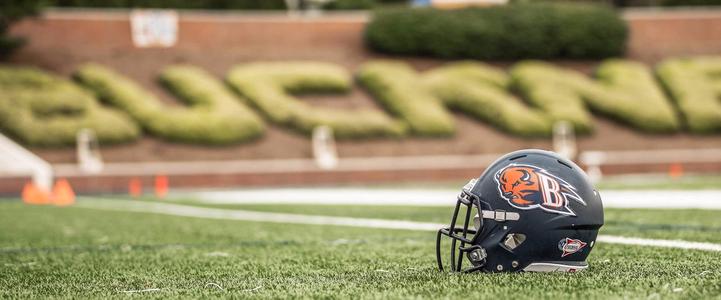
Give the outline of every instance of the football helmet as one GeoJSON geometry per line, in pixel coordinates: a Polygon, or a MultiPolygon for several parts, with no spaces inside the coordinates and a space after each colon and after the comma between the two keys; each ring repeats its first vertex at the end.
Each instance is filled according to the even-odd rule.
{"type": "Polygon", "coordinates": [[[442,228],[437,232],[436,251],[438,267],[443,272],[442,240],[450,237],[450,270],[456,272],[472,272],[476,271],[497,272],[531,271],[544,272],[559,271],[576,272],[587,268],[586,259],[594,246],[598,232],[603,223],[603,210],[600,195],[592,186],[583,170],[574,163],[552,152],[540,150],[519,150],[505,155],[490,165],[479,178],[473,179],[464,186],[458,197],[449,227],[442,228]],[[466,259],[469,264],[464,268],[466,259]]]}

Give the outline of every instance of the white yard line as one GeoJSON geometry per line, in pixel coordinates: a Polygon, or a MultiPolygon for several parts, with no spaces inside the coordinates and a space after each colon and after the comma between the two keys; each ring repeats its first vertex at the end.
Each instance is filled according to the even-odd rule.
{"type": "MultiPolygon", "coordinates": [[[[460,190],[450,189],[372,189],[350,188],[276,188],[274,189],[257,189],[241,190],[192,192],[173,195],[178,198],[191,198],[203,203],[226,204],[310,204],[397,205],[428,206],[449,206],[455,204],[457,194],[460,190]]],[[[604,207],[615,208],[685,208],[708,209],[721,209],[721,190],[607,190],[601,191],[604,207]]]]}
{"type": "Polygon", "coordinates": [[[628,237],[601,235],[596,239],[601,242],[616,244],[637,245],[670,248],[689,249],[711,251],[721,251],[721,244],[685,241],[681,240],[672,240],[650,239],[628,237]]]}
{"type": "Polygon", "coordinates": [[[356,188],[274,188],[270,189],[257,189],[218,191],[208,191],[181,193],[171,196],[175,198],[190,198],[204,203],[223,204],[319,204],[360,205],[402,205],[425,206],[447,206],[454,205],[459,190],[439,189],[378,189],[356,188]]]}
{"type": "Polygon", "coordinates": [[[77,203],[78,207],[109,210],[154,213],[179,216],[217,219],[296,224],[329,225],[374,228],[396,229],[407,230],[421,230],[434,231],[439,229],[443,224],[391,220],[325,216],[280,213],[260,212],[244,210],[236,210],[213,208],[207,208],[185,205],[155,202],[144,202],[124,200],[89,200],[83,199],[77,203]]]}
{"type": "MultiPolygon", "coordinates": [[[[215,219],[297,224],[325,225],[392,229],[426,231],[436,231],[445,224],[422,222],[359,218],[323,216],[280,213],[258,212],[254,211],[208,208],[157,202],[145,202],[125,200],[100,200],[83,198],[76,206],[84,208],[119,211],[163,214],[167,215],[215,219]]],[[[636,238],[605,235],[600,235],[597,240],[605,243],[650,246],[657,247],[717,251],[721,252],[721,244],[703,243],[678,240],[667,240],[636,238]]]]}

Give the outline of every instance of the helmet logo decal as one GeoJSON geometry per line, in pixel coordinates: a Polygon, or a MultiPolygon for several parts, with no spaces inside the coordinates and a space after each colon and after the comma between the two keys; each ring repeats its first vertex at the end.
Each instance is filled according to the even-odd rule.
{"type": "Polygon", "coordinates": [[[510,205],[517,208],[526,210],[540,208],[545,211],[559,214],[575,216],[575,212],[569,208],[570,199],[585,205],[585,201],[579,196],[575,188],[567,182],[551,174],[544,169],[529,165],[511,164],[495,173],[495,177],[500,195],[503,199],[507,200],[510,205]]]}
{"type": "Polygon", "coordinates": [[[564,257],[570,255],[579,251],[584,248],[587,244],[587,243],[577,239],[566,238],[559,241],[558,247],[562,252],[561,257],[564,257]]]}

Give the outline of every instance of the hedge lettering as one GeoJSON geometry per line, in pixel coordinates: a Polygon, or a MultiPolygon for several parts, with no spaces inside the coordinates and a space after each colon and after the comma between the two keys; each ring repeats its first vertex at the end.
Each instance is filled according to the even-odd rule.
{"type": "Polygon", "coordinates": [[[401,136],[405,134],[406,128],[402,122],[395,121],[382,111],[366,109],[350,110],[344,110],[314,107],[293,96],[294,93],[344,93],[350,90],[352,83],[350,73],[335,65],[325,63],[305,62],[291,62],[277,63],[269,62],[246,64],[234,67],[229,73],[227,80],[238,92],[249,99],[253,105],[265,115],[272,122],[284,125],[305,134],[310,134],[315,127],[325,125],[333,129],[334,135],[339,138],[365,138],[381,136],[401,136]]]}
{"type": "Polygon", "coordinates": [[[586,106],[594,111],[620,121],[640,130],[653,133],[674,132],[678,130],[679,123],[672,106],[656,83],[651,72],[642,64],[628,61],[616,60],[606,60],[596,71],[597,81],[594,81],[575,71],[564,69],[543,62],[528,61],[517,64],[511,70],[514,89],[518,90],[531,104],[544,110],[553,121],[563,120],[571,122],[579,132],[590,132],[592,128],[592,120],[586,106]]]}
{"type": "Polygon", "coordinates": [[[126,111],[146,130],[154,135],[171,141],[187,143],[218,145],[232,144],[256,138],[263,130],[257,118],[246,109],[239,107],[243,105],[237,98],[226,92],[220,84],[211,84],[215,80],[199,69],[184,67],[172,67],[165,71],[162,76],[164,82],[190,106],[188,107],[169,107],[161,103],[159,99],[128,78],[100,65],[88,64],[78,69],[75,75],[78,81],[94,92],[103,100],[126,111]]]}
{"type": "Polygon", "coordinates": [[[70,146],[76,144],[76,133],[82,129],[86,128],[93,129],[100,143],[105,144],[111,144],[129,142],[137,139],[140,133],[139,129],[133,121],[125,113],[101,106],[95,100],[93,96],[69,81],[33,68],[0,67],[0,130],[16,138],[27,145],[51,147],[70,146]]]}
{"type": "Polygon", "coordinates": [[[697,133],[711,133],[721,131],[721,57],[698,57],[685,59],[673,59],[665,61],[658,66],[657,71],[658,76],[676,104],[685,120],[689,131],[697,133]]]}
{"type": "Polygon", "coordinates": [[[452,109],[464,112],[473,117],[491,124],[504,131],[521,136],[551,136],[551,123],[542,111],[528,107],[521,101],[507,92],[510,81],[509,77],[502,71],[482,63],[472,62],[459,62],[449,64],[424,73],[423,82],[435,96],[443,100],[446,105],[452,109]]]}
{"type": "Polygon", "coordinates": [[[443,106],[442,102],[427,91],[416,71],[405,63],[389,61],[373,61],[363,65],[357,75],[360,82],[389,112],[408,124],[412,133],[422,136],[449,136],[455,132],[455,126],[452,117],[443,106]]]}

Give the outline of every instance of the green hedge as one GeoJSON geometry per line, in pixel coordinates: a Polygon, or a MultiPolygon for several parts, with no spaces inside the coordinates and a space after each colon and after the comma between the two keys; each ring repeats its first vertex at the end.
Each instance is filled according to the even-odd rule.
{"type": "Polygon", "coordinates": [[[510,80],[506,73],[485,64],[474,62],[458,62],[434,69],[424,74],[423,79],[424,83],[436,96],[444,101],[449,107],[466,113],[477,119],[487,122],[502,130],[515,135],[526,136],[551,136],[551,122],[542,111],[530,108],[507,92],[510,80]]]}
{"type": "Polygon", "coordinates": [[[322,125],[326,125],[332,128],[336,137],[341,138],[363,138],[381,136],[403,136],[407,130],[403,123],[394,120],[381,111],[369,110],[343,110],[313,107],[292,96],[291,93],[333,92],[349,92],[352,83],[351,76],[343,69],[333,64],[306,62],[269,62],[246,64],[235,67],[228,73],[228,82],[240,93],[246,97],[270,120],[275,123],[287,126],[305,134],[310,134],[315,127],[322,125]]]}
{"type": "Polygon", "coordinates": [[[696,133],[708,133],[721,132],[721,76],[721,57],[699,57],[686,59],[673,59],[662,62],[657,68],[657,74],[662,83],[677,105],[689,130],[696,133]]]}
{"type": "Polygon", "coordinates": [[[378,101],[382,103],[387,110],[407,123],[414,134],[425,136],[448,136],[454,134],[455,126],[452,115],[447,112],[441,100],[433,96],[423,87],[419,75],[408,65],[400,62],[386,61],[373,61],[362,65],[358,73],[358,79],[378,101]]]}
{"type": "Polygon", "coordinates": [[[603,62],[595,72],[599,85],[592,84],[587,87],[589,93],[585,97],[590,106],[593,110],[627,124],[640,130],[652,133],[666,133],[677,132],[681,127],[681,123],[674,108],[673,103],[667,98],[650,68],[641,63],[625,60],[611,59],[603,62]]]}
{"type": "Polygon", "coordinates": [[[643,131],[657,133],[678,131],[679,122],[672,107],[656,84],[650,71],[643,64],[618,60],[607,60],[596,71],[598,79],[597,83],[577,72],[560,68],[546,63],[529,61],[517,64],[512,69],[513,88],[517,90],[534,105],[547,112],[553,120],[565,120],[571,122],[580,133],[592,131],[592,119],[586,108],[586,104],[591,110],[605,115],[643,131]]]}
{"type": "Polygon", "coordinates": [[[345,10],[366,9],[370,9],[374,7],[377,1],[371,0],[334,0],[324,5],[324,9],[339,10],[345,10]]]}
{"type": "Polygon", "coordinates": [[[611,8],[588,4],[558,3],[520,3],[486,8],[470,8],[455,10],[438,10],[430,8],[414,8],[383,10],[376,11],[366,28],[365,37],[368,46],[380,52],[405,55],[424,55],[446,58],[503,59],[540,58],[574,58],[595,59],[623,55],[628,31],[625,23],[611,8]]]}
{"type": "Polygon", "coordinates": [[[46,3],[44,0],[4,0],[0,2],[0,59],[4,59],[25,43],[25,40],[21,37],[8,36],[8,32],[11,25],[16,22],[27,16],[37,14],[46,3]]]}
{"type": "Polygon", "coordinates": [[[323,6],[324,9],[339,10],[346,10],[369,9],[383,9],[383,6],[407,6],[410,2],[410,0],[334,0],[329,2],[323,6]]]}
{"type": "Polygon", "coordinates": [[[75,145],[77,132],[84,128],[89,128],[94,130],[100,143],[107,144],[121,143],[136,140],[139,136],[140,130],[132,120],[123,113],[100,106],[91,95],[76,86],[71,82],[36,69],[12,67],[0,67],[0,129],[6,133],[29,145],[51,147],[75,145]]]}
{"type": "Polygon", "coordinates": [[[185,100],[190,107],[169,107],[163,104],[153,95],[131,80],[111,70],[97,64],[87,64],[78,69],[75,74],[77,80],[93,91],[103,100],[128,112],[146,130],[154,135],[170,141],[198,144],[215,145],[233,144],[250,140],[262,134],[262,127],[257,119],[248,110],[241,107],[242,103],[227,93],[219,83],[215,83],[213,78],[201,70],[190,67],[172,67],[162,74],[163,81],[185,100]]]}

